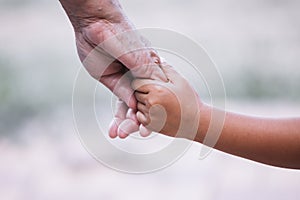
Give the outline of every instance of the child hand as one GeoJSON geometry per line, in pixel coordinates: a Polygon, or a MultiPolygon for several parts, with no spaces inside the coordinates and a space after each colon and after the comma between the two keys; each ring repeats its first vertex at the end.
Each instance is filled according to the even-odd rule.
{"type": "MultiPolygon", "coordinates": [[[[200,107],[203,105],[197,94],[187,81],[170,66],[165,64],[161,67],[170,81],[166,83],[160,81],[145,79],[140,79],[134,80],[132,84],[138,104],[137,106],[138,110],[137,114],[137,118],[140,123],[152,131],[158,132],[173,137],[177,137],[191,139],[196,135],[199,123],[200,113],[200,107]]],[[[141,135],[146,137],[147,135],[141,133],[141,135]]]]}

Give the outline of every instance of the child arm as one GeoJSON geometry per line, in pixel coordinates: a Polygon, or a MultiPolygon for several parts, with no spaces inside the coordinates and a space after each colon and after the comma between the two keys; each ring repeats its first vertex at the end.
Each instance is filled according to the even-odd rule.
{"type": "MultiPolygon", "coordinates": [[[[207,133],[211,120],[211,114],[214,108],[201,102],[200,98],[184,78],[168,65],[163,67],[166,74],[169,79],[169,83],[162,83],[157,81],[147,80],[134,80],[133,86],[138,103],[138,110],[137,117],[139,122],[151,130],[173,137],[179,137],[193,140],[202,144],[206,135],[211,133],[207,133]],[[195,124],[197,128],[196,135],[191,134],[191,127],[195,127],[195,124]],[[185,124],[182,128],[181,124],[185,124]]],[[[300,118],[280,119],[261,118],[226,112],[224,125],[217,143],[213,148],[237,156],[273,166],[297,169],[300,169],[300,118]]]]}

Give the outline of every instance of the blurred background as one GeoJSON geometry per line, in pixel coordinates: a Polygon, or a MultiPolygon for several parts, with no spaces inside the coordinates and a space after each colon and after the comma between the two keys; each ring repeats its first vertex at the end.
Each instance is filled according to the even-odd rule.
{"type": "MultiPolygon", "coordinates": [[[[168,168],[158,172],[139,176],[119,173],[103,166],[96,161],[85,151],[78,138],[74,129],[72,111],[72,95],[73,83],[78,69],[81,65],[76,53],[73,30],[58,1],[34,0],[0,0],[0,144],[0,198],[4,200],[67,199],[183,199],[300,199],[300,172],[269,167],[215,151],[206,159],[202,161],[198,160],[201,144],[194,144],[180,160],[168,168]]],[[[184,34],[203,45],[217,65],[224,79],[227,95],[227,110],[268,117],[295,116],[300,115],[300,0],[239,0],[209,1],[191,0],[187,1],[171,0],[154,0],[150,1],[130,0],[122,0],[121,2],[129,17],[138,28],[149,27],[167,28],[184,34]]]]}

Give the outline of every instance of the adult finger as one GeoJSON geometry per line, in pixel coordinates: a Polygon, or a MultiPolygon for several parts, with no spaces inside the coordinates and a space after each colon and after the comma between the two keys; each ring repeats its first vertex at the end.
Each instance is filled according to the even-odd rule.
{"type": "MultiPolygon", "coordinates": [[[[167,79],[160,66],[161,62],[157,52],[153,49],[149,48],[150,44],[147,40],[140,35],[136,29],[131,31],[127,31],[121,32],[113,37],[111,37],[100,44],[99,47],[100,47],[113,57],[119,60],[123,64],[130,70],[132,71],[133,75],[137,78],[149,78],[154,80],[158,80],[166,82],[167,79]]],[[[99,39],[102,37],[99,35],[95,38],[99,39]]]]}
{"type": "Polygon", "coordinates": [[[147,79],[158,80],[163,82],[167,82],[167,78],[166,76],[161,68],[159,61],[158,63],[146,64],[140,63],[142,64],[134,68],[130,68],[130,70],[132,73],[134,77],[142,79],[142,78],[147,79]]]}
{"type": "Polygon", "coordinates": [[[129,74],[125,74],[125,75],[121,72],[117,72],[119,73],[112,74],[110,75],[104,76],[100,79],[100,83],[101,82],[108,88],[117,96],[123,101],[125,102],[128,107],[135,109],[136,107],[136,100],[133,94],[135,92],[134,91],[131,87],[131,78],[129,74]]]}
{"type": "Polygon", "coordinates": [[[117,103],[116,108],[116,112],[113,120],[110,125],[109,131],[109,135],[111,138],[115,138],[118,136],[121,138],[125,138],[132,133],[138,131],[139,127],[139,124],[137,118],[136,118],[134,110],[127,107],[127,106],[122,100],[118,100],[117,103]]]}
{"type": "Polygon", "coordinates": [[[114,117],[111,123],[110,122],[109,131],[109,136],[112,138],[116,138],[118,135],[118,129],[121,123],[125,120],[126,116],[126,115],[128,108],[125,103],[121,100],[119,99],[116,103],[116,108],[115,112],[116,112],[114,117]]]}
{"type": "Polygon", "coordinates": [[[127,137],[131,134],[139,130],[139,125],[134,121],[130,119],[126,119],[123,121],[122,122],[118,128],[118,135],[121,139],[125,139],[127,137]]]}
{"type": "Polygon", "coordinates": [[[145,127],[145,126],[141,124],[139,128],[140,135],[143,137],[147,137],[151,135],[152,131],[151,131],[145,127]]]}
{"type": "Polygon", "coordinates": [[[114,118],[113,119],[110,124],[109,127],[109,134],[110,138],[114,139],[115,138],[118,136],[118,131],[120,124],[123,124],[121,123],[125,120],[124,119],[114,118]]]}
{"type": "Polygon", "coordinates": [[[166,63],[162,63],[162,65],[161,65],[164,72],[168,78],[168,79],[171,83],[175,83],[179,80],[182,80],[182,75],[181,75],[170,65],[166,63]]]}
{"type": "Polygon", "coordinates": [[[122,121],[122,122],[118,128],[118,136],[121,138],[126,138],[126,137],[134,132],[138,131],[139,127],[138,119],[137,118],[134,111],[132,109],[128,109],[126,116],[126,119],[122,121]]]}

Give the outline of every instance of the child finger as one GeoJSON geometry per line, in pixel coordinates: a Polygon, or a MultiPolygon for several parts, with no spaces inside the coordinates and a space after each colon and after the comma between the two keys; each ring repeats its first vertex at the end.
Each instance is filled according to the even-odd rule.
{"type": "Polygon", "coordinates": [[[144,114],[148,114],[149,113],[149,109],[143,104],[142,103],[138,103],[137,107],[138,109],[138,111],[142,112],[144,114]]]}
{"type": "Polygon", "coordinates": [[[137,114],[137,118],[139,122],[145,126],[147,126],[150,122],[150,120],[149,115],[145,114],[141,113],[143,112],[138,111],[137,114]]]}
{"type": "Polygon", "coordinates": [[[135,96],[138,102],[142,103],[142,104],[146,105],[147,98],[147,94],[142,93],[138,92],[135,92],[135,96]]]}

